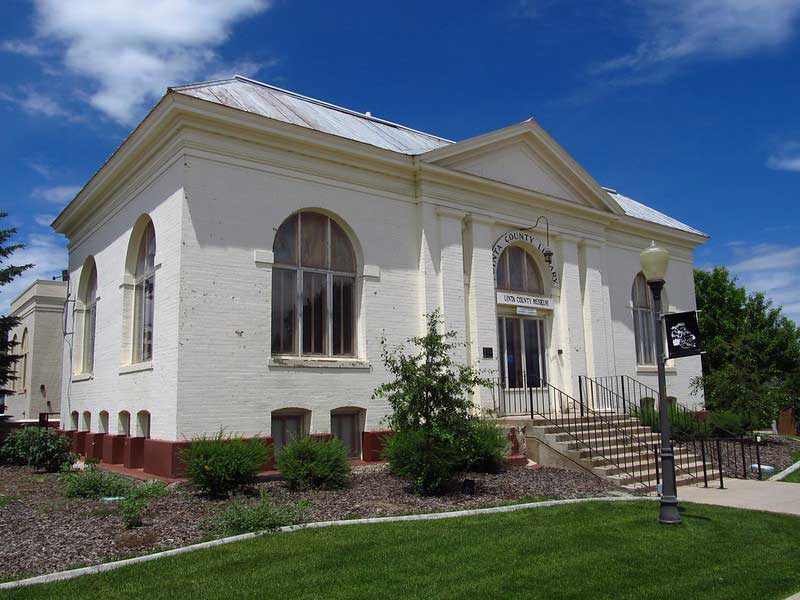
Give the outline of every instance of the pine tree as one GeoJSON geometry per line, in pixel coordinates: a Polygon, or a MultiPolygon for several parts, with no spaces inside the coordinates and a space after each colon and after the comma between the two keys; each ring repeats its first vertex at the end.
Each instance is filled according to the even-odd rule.
{"type": "MultiPolygon", "coordinates": [[[[13,368],[19,356],[14,353],[13,342],[9,340],[11,330],[19,324],[19,318],[6,315],[0,315],[0,394],[8,393],[7,387],[9,382],[14,379],[13,368]]],[[[18,231],[14,227],[6,229],[0,229],[0,287],[9,283],[25,271],[33,267],[32,263],[19,266],[7,264],[10,257],[14,252],[25,247],[21,244],[7,244],[8,240],[18,231]]],[[[0,218],[6,218],[8,214],[0,211],[0,218]]]]}

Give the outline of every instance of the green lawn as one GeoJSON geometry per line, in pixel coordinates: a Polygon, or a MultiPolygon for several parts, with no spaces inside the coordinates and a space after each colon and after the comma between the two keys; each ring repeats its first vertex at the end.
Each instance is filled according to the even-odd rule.
{"type": "MultiPolygon", "coordinates": [[[[786,482],[793,483],[800,483],[800,470],[797,470],[792,473],[780,481],[786,482]]],[[[798,452],[793,454],[792,459],[795,462],[800,461],[800,452],[798,452]]]]}
{"type": "Polygon", "coordinates": [[[683,526],[667,527],[657,524],[658,503],[634,502],[573,505],[438,521],[346,526],[273,535],[63,582],[8,591],[3,598],[228,598],[232,597],[301,598],[515,598],[738,598],[784,598],[800,590],[800,518],[701,505],[685,505],[683,526]]]}

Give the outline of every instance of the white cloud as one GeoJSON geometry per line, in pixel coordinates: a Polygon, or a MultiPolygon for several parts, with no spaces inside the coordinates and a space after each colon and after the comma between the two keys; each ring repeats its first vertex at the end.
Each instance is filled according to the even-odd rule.
{"type": "Polygon", "coordinates": [[[789,142],[783,144],[770,155],[767,160],[766,165],[769,169],[785,171],[800,172],[800,143],[794,142],[789,142]]]}
{"type": "Polygon", "coordinates": [[[25,244],[24,248],[13,253],[5,262],[13,265],[34,264],[35,266],[4,286],[0,287],[0,314],[8,314],[10,303],[36,279],[50,279],[54,276],[60,275],[62,269],[66,268],[67,260],[66,241],[60,236],[53,234],[46,235],[31,235],[21,241],[25,244]]]}
{"type": "Polygon", "coordinates": [[[68,2],[61,0],[36,0],[37,32],[41,39],[58,42],[63,49],[63,62],[69,72],[90,79],[97,86],[88,99],[93,106],[120,123],[129,124],[140,117],[146,103],[156,100],[165,92],[167,86],[190,82],[206,73],[220,62],[214,49],[227,39],[231,28],[236,22],[265,10],[270,6],[267,0],[79,0],[68,2]]]}
{"type": "Polygon", "coordinates": [[[34,222],[38,225],[49,228],[54,219],[56,215],[50,214],[36,214],[34,217],[34,222]]]}
{"type": "Polygon", "coordinates": [[[7,40],[0,43],[0,50],[11,53],[32,57],[40,56],[42,53],[41,49],[36,45],[28,42],[17,40],[7,40]]]}
{"type": "Polygon", "coordinates": [[[704,58],[721,59],[733,58],[780,46],[789,40],[795,32],[797,21],[800,16],[800,0],[644,0],[640,3],[645,12],[646,22],[641,31],[641,42],[634,51],[607,61],[595,68],[598,73],[633,73],[658,70],[667,73],[678,63],[704,58]]]}
{"type": "Polygon", "coordinates": [[[0,91],[0,100],[14,104],[20,107],[26,112],[33,115],[43,115],[49,117],[62,117],[71,120],[78,119],[60,103],[49,96],[27,88],[20,88],[13,92],[0,91]]]}
{"type": "Polygon", "coordinates": [[[767,244],[760,244],[745,248],[737,245],[736,251],[739,256],[750,256],[730,265],[729,271],[739,277],[740,283],[750,292],[763,292],[777,306],[782,306],[785,315],[800,325],[800,246],[790,247],[767,244]]]}
{"type": "Polygon", "coordinates": [[[43,187],[36,187],[31,193],[31,198],[42,200],[56,204],[63,204],[71,200],[80,190],[82,186],[59,185],[61,186],[43,187]]]}

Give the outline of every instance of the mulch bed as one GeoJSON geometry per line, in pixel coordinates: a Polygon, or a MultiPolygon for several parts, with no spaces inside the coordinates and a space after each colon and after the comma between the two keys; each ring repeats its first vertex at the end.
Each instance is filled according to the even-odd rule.
{"type": "Polygon", "coordinates": [[[800,453],[800,441],[790,439],[783,437],[767,436],[762,438],[760,446],[760,455],[762,465],[769,465],[775,467],[775,474],[789,467],[795,462],[792,458],[793,454],[800,453]]]}
{"type": "MultiPolygon", "coordinates": [[[[64,498],[56,475],[36,473],[26,467],[0,467],[0,565],[0,580],[9,580],[119,559],[199,542],[216,536],[208,522],[227,506],[227,501],[210,501],[201,496],[188,484],[172,484],[168,496],[151,500],[145,513],[143,527],[125,530],[114,504],[93,500],[64,498]]],[[[280,481],[261,482],[255,487],[268,491],[277,504],[307,500],[310,505],[305,519],[313,521],[468,509],[549,498],[560,499],[606,495],[617,489],[592,475],[550,468],[514,468],[498,474],[475,474],[476,495],[464,495],[460,486],[441,496],[421,497],[409,492],[405,483],[389,474],[383,464],[354,467],[351,486],[343,490],[292,492],[280,481]]]]}

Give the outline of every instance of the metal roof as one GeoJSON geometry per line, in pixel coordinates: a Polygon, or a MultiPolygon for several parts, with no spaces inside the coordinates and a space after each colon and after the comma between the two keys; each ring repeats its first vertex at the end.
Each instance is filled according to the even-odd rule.
{"type": "Polygon", "coordinates": [[[448,140],[354,111],[236,75],[230,79],[202,83],[170,88],[172,91],[285,122],[354,140],[403,154],[416,155],[454,143],[448,140]]]}
{"type": "Polygon", "coordinates": [[[654,223],[660,224],[668,227],[707,237],[707,234],[662,213],[633,199],[623,195],[612,189],[608,188],[604,188],[607,193],[614,199],[628,216],[654,223]]]}
{"type": "MultiPolygon", "coordinates": [[[[456,143],[449,140],[413,129],[363,113],[341,107],[235,74],[232,78],[169,88],[174,92],[288,123],[376,146],[388,150],[408,155],[417,155],[456,143]]],[[[702,232],[609,188],[604,188],[628,216],[695,234],[706,235],[702,232]]]]}

